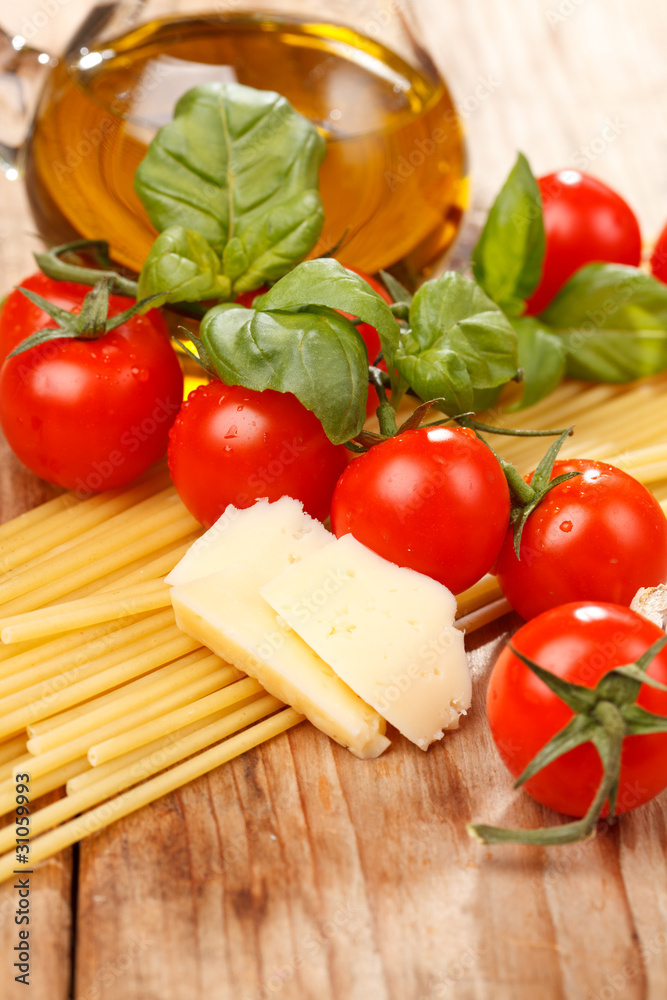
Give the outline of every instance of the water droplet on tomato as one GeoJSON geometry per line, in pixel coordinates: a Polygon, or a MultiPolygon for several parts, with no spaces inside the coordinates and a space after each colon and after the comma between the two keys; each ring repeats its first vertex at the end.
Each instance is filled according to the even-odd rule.
{"type": "Polygon", "coordinates": [[[242,404],[237,406],[237,411],[241,412],[244,408],[244,405],[242,404]]]}
{"type": "Polygon", "coordinates": [[[565,532],[569,532],[573,529],[573,524],[571,521],[567,520],[560,523],[560,530],[565,532]]]}
{"type": "Polygon", "coordinates": [[[238,434],[238,429],[236,425],[231,425],[224,437],[227,439],[231,438],[235,438],[238,434]]]}
{"type": "Polygon", "coordinates": [[[230,453],[233,451],[232,450],[231,446],[227,445],[225,445],[223,451],[226,453],[230,453]]]}
{"type": "Polygon", "coordinates": [[[141,383],[148,381],[149,377],[149,372],[145,368],[141,368],[134,366],[130,369],[132,375],[141,383]]]}

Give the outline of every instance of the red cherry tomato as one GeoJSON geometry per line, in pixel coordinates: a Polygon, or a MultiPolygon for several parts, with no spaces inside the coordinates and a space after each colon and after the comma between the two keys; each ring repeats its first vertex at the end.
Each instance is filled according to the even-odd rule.
{"type": "MultiPolygon", "coordinates": [[[[36,330],[57,325],[50,317],[16,290],[9,295],[0,314],[0,352],[5,359],[0,370],[0,423],[11,449],[28,468],[50,482],[87,493],[126,485],[166,453],[168,432],[181,405],[184,381],[177,357],[171,346],[165,322],[156,310],[137,316],[94,341],[58,338],[8,359],[5,355],[36,330]]],[[[64,309],[78,311],[90,287],[55,281],[40,273],[27,278],[23,285],[64,309]]],[[[117,315],[134,304],[129,298],[110,295],[109,316],[117,315]]]]}
{"type": "Polygon", "coordinates": [[[337,537],[350,532],[362,543],[390,561],[429,575],[457,594],[472,585],[490,569],[500,549],[507,527],[510,509],[509,491],[502,469],[492,452],[468,429],[439,427],[407,431],[372,448],[349,465],[336,486],[331,509],[332,526],[337,537]]]}
{"type": "Polygon", "coordinates": [[[268,286],[264,285],[259,288],[253,290],[240,293],[235,300],[236,303],[246,308],[252,308],[254,304],[255,299],[264,294],[268,291],[268,286]]]}
{"type": "MultiPolygon", "coordinates": [[[[592,689],[609,670],[635,661],[665,633],[654,624],[626,607],[578,602],[557,607],[531,620],[512,636],[512,644],[533,662],[567,681],[592,689]]],[[[502,651],[492,671],[487,694],[487,713],[493,737],[503,761],[513,775],[517,778],[542,747],[573,718],[573,711],[527,668],[508,646],[502,651]]],[[[527,781],[522,787],[541,804],[574,817],[584,816],[602,779],[602,766],[595,747],[589,742],[566,753],[527,781]]],[[[626,736],[623,745],[617,812],[626,812],[650,800],[667,786],[667,734],[626,736]]],[[[640,689],[637,703],[653,714],[667,715],[667,693],[643,684],[640,689]]],[[[648,675],[667,685],[667,648],[663,648],[650,665],[648,675]]]]}
{"type": "Polygon", "coordinates": [[[313,517],[324,520],[328,514],[332,494],[337,480],[347,463],[347,450],[330,442],[314,414],[304,408],[294,395],[270,390],[260,392],[237,386],[230,387],[216,380],[190,393],[171,431],[168,452],[170,470],[175,487],[188,510],[207,527],[214,523],[229,504],[245,509],[264,496],[273,501],[287,495],[303,502],[305,510],[313,517]]]}
{"type": "Polygon", "coordinates": [[[667,224],[660,235],[652,253],[650,262],[653,275],[662,282],[667,283],[667,224]]]}
{"type": "Polygon", "coordinates": [[[527,303],[527,312],[532,315],[540,314],[573,273],[588,263],[609,262],[638,266],[641,255],[641,236],[638,222],[632,210],[620,196],[601,181],[575,170],[564,170],[543,177],[538,180],[542,200],[546,242],[546,249],[541,280],[527,303]]]}
{"type": "Polygon", "coordinates": [[[505,596],[520,615],[528,619],[552,607],[573,601],[590,600],[629,605],[638,588],[656,585],[667,580],[667,519],[657,501],[647,489],[630,475],[608,464],[584,459],[555,461],[551,478],[573,470],[581,474],[553,488],[528,518],[522,536],[519,562],[514,552],[512,532],[508,532],[496,565],[498,580],[505,596]]]}
{"type": "MultiPolygon", "coordinates": [[[[381,345],[379,335],[374,327],[366,323],[360,323],[357,328],[365,343],[369,360],[369,364],[373,364],[381,351],[381,345]]],[[[393,304],[391,296],[381,281],[354,267],[347,267],[364,279],[376,293],[380,295],[388,304],[393,304]]],[[[369,385],[366,410],[367,417],[373,416],[379,404],[379,399],[376,390],[369,385]]],[[[383,359],[379,365],[383,370],[387,370],[383,359]]],[[[353,318],[349,313],[342,313],[349,319],[353,318]]],[[[388,393],[389,399],[392,393],[388,393]]]]}

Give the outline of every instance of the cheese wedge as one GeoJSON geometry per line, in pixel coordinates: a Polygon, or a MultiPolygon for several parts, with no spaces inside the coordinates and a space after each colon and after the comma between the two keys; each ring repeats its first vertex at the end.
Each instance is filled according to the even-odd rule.
{"type": "Polygon", "coordinates": [[[362,759],[378,756],[389,745],[384,718],[363,702],[294,632],[279,625],[276,614],[259,594],[260,586],[328,543],[332,536],[320,524],[303,513],[301,503],[286,497],[273,503],[262,501],[244,510],[230,508],[186,554],[167,579],[172,585],[171,596],[178,626],[239,669],[258,679],[268,692],[295,708],[324,732],[362,759]]]}
{"type": "Polygon", "coordinates": [[[249,568],[239,568],[232,577],[219,574],[174,587],[171,595],[177,623],[182,629],[239,669],[256,678],[268,692],[306,716],[314,725],[362,759],[378,756],[390,744],[385,735],[385,720],[367,705],[292,631],[280,627],[270,606],[259,596],[257,575],[249,568]]]}
{"type": "Polygon", "coordinates": [[[165,579],[168,584],[178,585],[245,565],[258,569],[263,583],[282,572],[287,566],[328,543],[332,536],[321,523],[304,513],[301,502],[285,496],[273,503],[261,499],[250,508],[241,509],[229,505],[219,519],[190,548],[165,579]]]}
{"type": "Polygon", "coordinates": [[[345,535],[310,554],[260,589],[261,594],[278,614],[357,694],[423,750],[442,736],[445,729],[457,728],[460,716],[471,704],[471,684],[461,632],[453,626],[456,599],[443,585],[417,572],[394,565],[360,544],[352,535],[345,535]]]}

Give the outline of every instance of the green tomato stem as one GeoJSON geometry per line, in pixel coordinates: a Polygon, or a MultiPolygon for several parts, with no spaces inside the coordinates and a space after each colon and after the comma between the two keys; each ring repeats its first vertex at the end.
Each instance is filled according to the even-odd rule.
{"type": "Polygon", "coordinates": [[[87,249],[101,251],[105,258],[108,254],[108,245],[103,241],[79,240],[52,248],[45,252],[35,254],[35,259],[42,272],[55,280],[70,281],[93,286],[97,284],[101,278],[108,278],[110,283],[110,290],[134,298],[138,297],[138,283],[123,277],[113,270],[107,269],[90,268],[79,265],[70,264],[60,259],[63,254],[87,249]]]}
{"type": "Polygon", "coordinates": [[[613,816],[613,805],[619,778],[622,745],[626,730],[622,715],[615,704],[603,700],[596,705],[594,712],[605,738],[595,743],[602,761],[604,773],[596,794],[586,814],[580,820],[554,827],[545,827],[531,830],[507,829],[479,824],[468,824],[466,828],[470,836],[486,845],[496,845],[508,843],[518,843],[545,846],[556,846],[591,839],[595,836],[597,823],[606,802],[610,800],[610,816],[613,816]]]}
{"type": "Polygon", "coordinates": [[[389,437],[394,436],[398,433],[398,429],[395,417],[395,411],[393,407],[389,402],[383,382],[383,372],[371,364],[369,367],[369,382],[376,390],[379,400],[379,404],[376,411],[380,427],[381,436],[389,437]]]}

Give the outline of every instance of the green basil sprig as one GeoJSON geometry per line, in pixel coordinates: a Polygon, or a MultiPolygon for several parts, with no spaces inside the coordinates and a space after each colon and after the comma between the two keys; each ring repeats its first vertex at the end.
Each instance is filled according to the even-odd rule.
{"type": "Polygon", "coordinates": [[[518,336],[518,363],[524,374],[522,399],[514,408],[527,407],[552,392],[564,375],[594,381],[623,382],[667,370],[667,287],[639,269],[616,264],[592,264],[577,270],[539,318],[525,317],[525,301],[537,287],[544,259],[544,229],[539,188],[526,159],[521,153],[495,202],[472,256],[474,274],[485,291],[510,318],[518,336]]]}
{"type": "Polygon", "coordinates": [[[523,392],[520,402],[510,409],[526,408],[551,393],[558,385],[565,374],[566,366],[566,348],[564,340],[549,329],[542,319],[526,316],[511,319],[518,338],[518,353],[519,365],[523,373],[523,392]]]}
{"type": "Polygon", "coordinates": [[[520,153],[515,164],[492,207],[479,240],[472,253],[472,265],[474,276],[489,297],[501,307],[508,316],[519,316],[524,312],[525,301],[533,292],[539,283],[545,251],[545,238],[541,198],[538,184],[524,155],[520,153]]]}
{"type": "Polygon", "coordinates": [[[580,379],[614,382],[623,382],[658,373],[667,369],[667,286],[640,270],[629,266],[610,264],[591,264],[577,271],[545,310],[540,319],[559,335],[566,350],[566,370],[568,375],[580,379]]]}
{"type": "Polygon", "coordinates": [[[363,279],[330,258],[302,263],[277,283],[248,310],[230,303],[216,306],[204,316],[200,332],[207,357],[216,372],[225,383],[258,390],[271,389],[292,393],[319,418],[328,437],[336,444],[348,441],[360,432],[366,419],[366,402],[368,391],[368,359],[365,344],[355,325],[335,310],[350,313],[375,326],[388,357],[393,358],[398,343],[399,328],[389,306],[363,279]]]}
{"type": "Polygon", "coordinates": [[[307,304],[345,311],[376,328],[379,336],[383,355],[392,380],[394,361],[399,341],[399,328],[390,308],[382,298],[357,274],[348,270],[331,257],[301,263],[255,302],[255,307],[264,310],[298,310],[307,304]]]}
{"type": "Polygon", "coordinates": [[[201,323],[201,340],[207,358],[222,381],[258,390],[269,388],[292,393],[319,418],[333,443],[344,443],[357,436],[365,423],[369,361],[365,345],[354,323],[339,314],[345,311],[378,330],[395,406],[408,385],[424,400],[438,399],[438,406],[453,414],[468,410],[477,394],[494,390],[517,374],[516,333],[502,313],[474,282],[453,271],[423,285],[409,304],[409,326],[400,327],[389,305],[360,277],[330,258],[301,263],[256,301],[252,310],[225,303],[211,309],[201,323]]]}
{"type": "Polygon", "coordinates": [[[233,83],[208,83],[192,88],[177,103],[172,121],[158,131],[135,175],[135,188],[160,236],[149,253],[139,280],[139,297],[169,291],[169,301],[194,301],[213,297],[227,299],[281,277],[313,248],[322,228],[323,212],[318,187],[318,170],[325,153],[325,142],[313,125],[282,96],[233,83]]]}
{"type": "Polygon", "coordinates": [[[396,358],[396,366],[401,376],[423,400],[442,399],[441,407],[451,414],[464,412],[475,408],[475,390],[486,390],[499,387],[517,375],[517,336],[509,321],[476,283],[456,272],[448,272],[441,277],[427,282],[417,291],[409,307],[409,329],[403,333],[396,358]]]}

